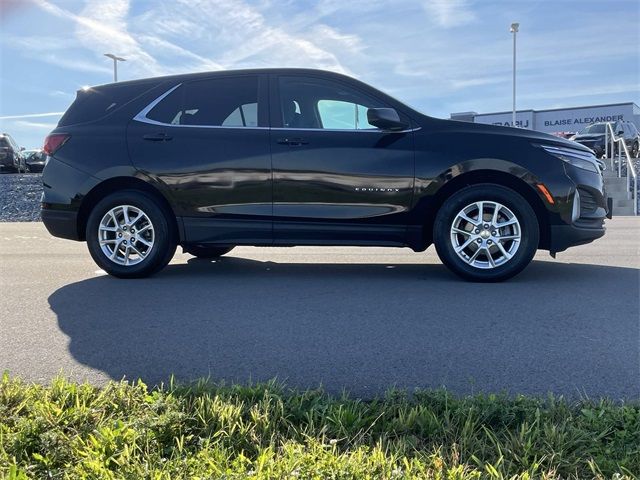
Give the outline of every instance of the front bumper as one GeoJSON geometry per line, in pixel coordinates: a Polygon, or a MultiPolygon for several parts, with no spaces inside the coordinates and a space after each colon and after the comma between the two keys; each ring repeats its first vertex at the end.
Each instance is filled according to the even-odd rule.
{"type": "Polygon", "coordinates": [[[568,195],[562,201],[559,221],[553,222],[550,226],[549,250],[553,254],[563,251],[570,247],[589,243],[603,236],[606,230],[604,224],[606,218],[613,218],[612,199],[607,197],[604,188],[604,183],[602,175],[587,171],[565,164],[565,172],[570,182],[568,195]]]}
{"type": "Polygon", "coordinates": [[[593,228],[585,228],[574,225],[551,225],[551,239],[550,252],[553,254],[564,251],[570,247],[589,243],[601,237],[605,234],[605,230],[604,226],[593,228]]]}
{"type": "Polygon", "coordinates": [[[77,222],[77,212],[73,211],[58,210],[45,208],[47,204],[43,204],[41,215],[43,223],[51,235],[62,238],[74,240],[80,240],[77,222]]]}

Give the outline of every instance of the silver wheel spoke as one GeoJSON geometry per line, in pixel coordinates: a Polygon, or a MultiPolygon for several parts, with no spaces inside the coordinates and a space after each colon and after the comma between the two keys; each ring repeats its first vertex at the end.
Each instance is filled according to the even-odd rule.
{"type": "Polygon", "coordinates": [[[520,237],[520,235],[505,235],[503,236],[498,236],[499,240],[503,241],[519,239],[520,237]]]}
{"type": "Polygon", "coordinates": [[[491,222],[492,225],[495,226],[497,225],[497,221],[500,209],[501,209],[501,206],[497,205],[496,205],[494,209],[494,210],[491,222]]]}
{"type": "Polygon", "coordinates": [[[475,226],[479,225],[481,222],[482,221],[477,221],[471,218],[463,212],[462,211],[459,215],[460,218],[474,225],[475,226]]]}
{"type": "Polygon", "coordinates": [[[479,224],[483,222],[484,220],[483,212],[484,202],[479,202],[476,204],[478,207],[478,222],[479,224]]]}
{"type": "Polygon", "coordinates": [[[504,222],[500,223],[495,226],[498,228],[503,228],[503,227],[518,223],[518,221],[515,217],[511,219],[504,222]]]}
{"type": "Polygon", "coordinates": [[[468,240],[464,242],[461,246],[457,247],[456,248],[456,252],[460,252],[470,245],[474,240],[473,238],[469,238],[468,240]]]}
{"type": "Polygon", "coordinates": [[[146,241],[144,238],[138,237],[137,240],[137,242],[139,242],[148,247],[151,247],[152,244],[146,241]]]}
{"type": "Polygon", "coordinates": [[[506,251],[503,245],[499,242],[498,241],[497,245],[503,255],[508,259],[512,258],[512,255],[506,251]]]}
{"type": "Polygon", "coordinates": [[[130,222],[130,221],[128,213],[128,206],[123,206],[122,209],[123,213],[124,223],[128,225],[130,222]]]}
{"type": "Polygon", "coordinates": [[[495,260],[494,260],[490,251],[488,248],[485,248],[485,254],[492,268],[496,266],[495,260]]]}
{"type": "Polygon", "coordinates": [[[509,208],[495,201],[482,200],[473,203],[460,210],[453,221],[450,230],[450,241],[455,252],[462,261],[475,268],[482,269],[492,269],[502,266],[513,258],[521,243],[522,233],[519,220],[509,208]],[[499,235],[502,227],[507,227],[504,235],[499,235]],[[492,217],[489,222],[484,219],[485,214],[492,217]],[[468,231],[469,224],[473,225],[473,231],[468,231]],[[472,219],[476,216],[477,220],[472,219]]]}
{"type": "Polygon", "coordinates": [[[141,213],[133,219],[130,223],[130,224],[132,227],[145,215],[141,213]]]}
{"type": "Polygon", "coordinates": [[[473,264],[473,263],[476,259],[483,249],[482,246],[475,251],[473,255],[469,258],[468,263],[473,264]]]}

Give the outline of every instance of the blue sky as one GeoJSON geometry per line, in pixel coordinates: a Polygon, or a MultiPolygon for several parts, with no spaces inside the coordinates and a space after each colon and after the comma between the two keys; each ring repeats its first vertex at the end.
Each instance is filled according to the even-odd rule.
{"type": "Polygon", "coordinates": [[[312,1],[243,0],[0,0],[0,130],[10,132],[22,146],[39,147],[45,135],[54,127],[59,117],[45,114],[65,111],[80,87],[111,82],[113,65],[103,54],[110,51],[128,59],[118,68],[121,80],[175,73],[235,68],[282,66],[316,67],[350,74],[386,91],[430,115],[447,118],[451,112],[469,111],[488,112],[511,109],[512,38],[508,27],[513,20],[521,23],[518,39],[518,108],[536,109],[631,101],[640,102],[640,0],[378,0],[324,0],[312,1]]]}

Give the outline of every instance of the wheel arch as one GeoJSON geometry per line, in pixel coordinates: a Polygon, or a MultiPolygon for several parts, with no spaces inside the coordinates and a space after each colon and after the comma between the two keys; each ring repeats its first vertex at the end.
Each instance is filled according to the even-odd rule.
{"type": "Polygon", "coordinates": [[[540,235],[538,248],[548,249],[550,244],[550,225],[547,210],[540,196],[533,187],[520,177],[499,170],[477,170],[465,172],[445,182],[432,197],[426,209],[426,219],[423,225],[423,234],[426,245],[432,244],[433,238],[432,230],[437,213],[447,199],[464,187],[486,183],[492,183],[512,189],[523,197],[530,205],[535,212],[539,227],[540,235]]]}
{"type": "Polygon", "coordinates": [[[154,198],[167,215],[169,223],[180,238],[184,237],[183,236],[177,217],[165,195],[157,188],[146,181],[136,177],[113,177],[103,181],[91,189],[83,198],[78,212],[77,223],[77,229],[80,240],[85,240],[86,225],[91,211],[96,204],[101,200],[112,193],[126,189],[136,190],[144,192],[148,194],[154,198]]]}

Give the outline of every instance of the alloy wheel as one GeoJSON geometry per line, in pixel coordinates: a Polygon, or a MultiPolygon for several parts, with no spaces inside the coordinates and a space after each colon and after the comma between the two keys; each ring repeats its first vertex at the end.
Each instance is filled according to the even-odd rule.
{"type": "Polygon", "coordinates": [[[146,213],[139,208],[131,205],[119,205],[109,210],[102,218],[98,227],[98,238],[100,247],[104,255],[110,260],[118,265],[129,266],[135,265],[143,261],[149,254],[154,246],[155,234],[153,225],[146,213]]]}
{"type": "Polygon", "coordinates": [[[479,201],[468,205],[458,212],[453,221],[450,231],[450,240],[455,252],[466,264],[479,269],[492,269],[503,265],[511,260],[520,246],[522,231],[517,217],[509,208],[497,202],[491,201],[479,201]]]}

